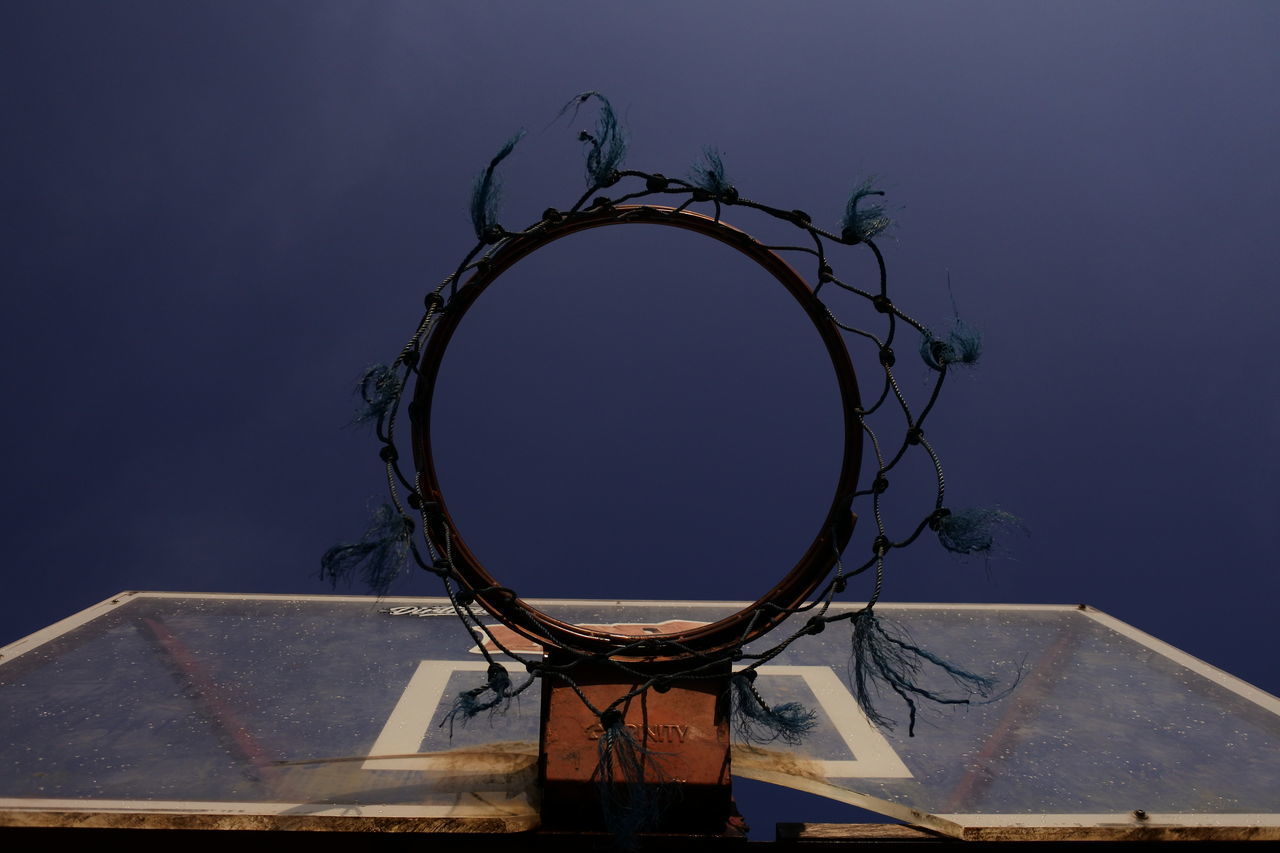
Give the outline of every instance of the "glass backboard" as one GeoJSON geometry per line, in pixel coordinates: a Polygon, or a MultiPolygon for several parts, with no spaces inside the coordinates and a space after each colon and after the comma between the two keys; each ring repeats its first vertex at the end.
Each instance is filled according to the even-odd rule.
{"type": "MultiPolygon", "coordinates": [[[[517,831],[537,826],[538,696],[530,690],[508,714],[450,727],[443,721],[456,695],[483,682],[486,662],[444,599],[127,592],[0,650],[0,825],[58,824],[208,827],[250,825],[267,828],[384,827],[410,819],[433,831],[517,831]]],[[[1010,690],[991,704],[923,709],[915,734],[872,726],[848,690],[849,638],[837,625],[793,644],[761,670],[757,686],[770,702],[800,701],[818,712],[820,725],[800,746],[736,744],[733,753],[734,774],[821,794],[960,838],[1184,837],[1194,829],[1222,838],[1280,837],[1280,700],[1095,610],[1081,606],[880,604],[876,611],[898,623],[919,644],[973,670],[992,671],[1010,690]]],[[[631,632],[666,631],[736,613],[742,602],[536,601],[556,618],[631,632]]],[[[883,712],[905,721],[906,710],[886,696],[883,712]]]]}

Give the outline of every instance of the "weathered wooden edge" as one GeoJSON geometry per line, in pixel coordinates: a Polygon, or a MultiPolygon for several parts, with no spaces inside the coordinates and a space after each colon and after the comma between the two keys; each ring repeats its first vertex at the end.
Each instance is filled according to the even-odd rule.
{"type": "Polygon", "coordinates": [[[958,839],[917,827],[892,824],[778,823],[776,839],[780,842],[862,842],[875,841],[1000,842],[1093,841],[1118,842],[1179,841],[1280,841],[1280,826],[1237,825],[1203,826],[1005,826],[965,827],[958,839]]]}
{"type": "Polygon", "coordinates": [[[512,834],[526,832],[536,828],[538,822],[535,816],[513,817],[436,818],[341,815],[238,814],[154,812],[88,812],[48,809],[14,810],[0,810],[0,827],[48,827],[102,829],[115,829],[287,831],[464,834],[512,834]]]}
{"type": "Polygon", "coordinates": [[[878,824],[874,823],[858,824],[822,823],[778,823],[776,830],[776,840],[780,842],[851,840],[856,841],[902,840],[946,842],[955,840],[937,833],[916,827],[898,824],[878,824]]]}
{"type": "Polygon", "coordinates": [[[1230,842],[1253,841],[1280,841],[1280,827],[1250,825],[1228,826],[1116,826],[966,827],[961,837],[966,841],[1132,841],[1136,842],[1159,841],[1211,841],[1230,842]]]}

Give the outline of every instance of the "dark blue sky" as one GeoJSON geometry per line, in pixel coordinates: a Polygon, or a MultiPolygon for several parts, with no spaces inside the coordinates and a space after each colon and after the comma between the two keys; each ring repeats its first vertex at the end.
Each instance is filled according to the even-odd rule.
{"type": "MultiPolygon", "coordinates": [[[[40,2],[0,8],[2,250],[7,572],[0,641],[12,640],[123,589],[318,592],[317,555],[359,531],[381,481],[372,440],[351,427],[352,387],[365,365],[393,358],[418,317],[423,293],[449,272],[472,242],[466,204],[473,176],[517,127],[531,132],[505,165],[504,223],[519,228],[582,192],[580,119],[547,125],[567,98],[587,88],[607,93],[631,132],[630,167],[684,175],[705,145],[718,146],[742,194],[836,224],[851,187],[876,174],[897,223],[883,242],[898,305],[938,326],[949,316],[948,269],[960,312],[986,333],[983,364],[948,387],[929,433],[943,457],[954,504],[996,504],[1021,516],[1031,535],[1010,540],[1011,559],[955,561],[932,541],[893,556],[884,597],[900,601],[1088,602],[1274,693],[1280,690],[1269,631],[1280,586],[1276,569],[1280,418],[1274,359],[1280,182],[1280,7],[1264,2],[506,4],[500,3],[40,2]]],[[[450,351],[440,438],[457,447],[441,470],[459,521],[478,554],[525,594],[746,599],[771,584],[806,543],[834,481],[833,383],[803,322],[759,274],[685,234],[603,233],[573,237],[486,296],[450,351]]],[[[755,820],[842,819],[843,807],[806,804],[773,814],[758,796],[755,820]]],[[[867,257],[852,251],[838,263],[843,276],[869,276],[867,257]]],[[[925,393],[926,369],[902,370],[909,393],[925,393]]],[[[413,577],[394,591],[434,595],[435,584],[413,577]]],[[[868,549],[868,526],[850,548],[868,549]]]]}

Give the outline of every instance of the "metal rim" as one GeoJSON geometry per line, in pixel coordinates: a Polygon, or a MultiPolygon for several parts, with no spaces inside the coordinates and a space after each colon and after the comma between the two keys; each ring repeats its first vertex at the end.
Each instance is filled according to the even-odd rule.
{"type": "Polygon", "coordinates": [[[742,231],[713,218],[685,210],[648,205],[594,208],[513,236],[459,288],[448,303],[418,362],[418,379],[410,412],[413,448],[421,500],[434,506],[426,516],[425,534],[440,553],[448,543],[456,576],[481,606],[507,626],[539,644],[591,654],[613,655],[625,649],[625,656],[672,660],[703,656],[736,649],[774,628],[813,592],[834,567],[851,534],[854,520],[850,507],[860,466],[862,446],[859,394],[854,370],[840,330],[808,284],[785,260],[742,231]],[[637,223],[678,227],[710,237],[745,254],[771,274],[800,304],[822,339],[836,374],[844,420],[843,458],[835,495],[817,535],[794,567],[759,600],[735,614],[705,626],[677,633],[649,635],[640,646],[635,636],[591,630],[556,619],[531,606],[492,577],[467,546],[450,517],[437,477],[431,444],[431,413],[435,385],[445,351],[466,312],[488,286],[519,260],[558,239],[592,228],[637,223]]]}

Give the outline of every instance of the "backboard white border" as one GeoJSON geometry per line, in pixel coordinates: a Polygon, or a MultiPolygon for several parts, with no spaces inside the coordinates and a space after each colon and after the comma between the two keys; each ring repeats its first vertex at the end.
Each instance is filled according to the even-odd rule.
{"type": "MultiPolygon", "coordinates": [[[[867,718],[845,686],[830,667],[817,665],[775,665],[759,666],[759,675],[802,678],[822,709],[830,718],[837,732],[855,758],[839,760],[812,760],[825,777],[832,778],[911,778],[912,774],[885,737],[867,718]]],[[[457,672],[483,672],[488,668],[485,661],[421,660],[361,767],[366,770],[430,770],[434,764],[435,755],[418,754],[431,726],[438,725],[438,721],[423,714],[421,709],[443,707],[449,679],[457,672]]],[[[757,779],[746,766],[735,765],[734,774],[757,779]]]]}

